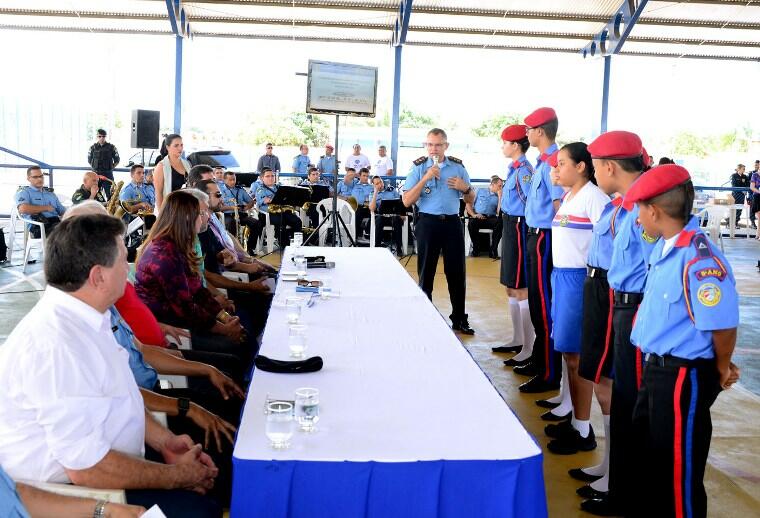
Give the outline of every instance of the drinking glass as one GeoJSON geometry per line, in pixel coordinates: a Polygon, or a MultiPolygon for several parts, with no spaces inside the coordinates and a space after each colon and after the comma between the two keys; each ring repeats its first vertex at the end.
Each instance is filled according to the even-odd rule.
{"type": "Polygon", "coordinates": [[[300,388],[295,391],[296,418],[300,430],[306,432],[313,432],[316,428],[315,426],[319,419],[319,391],[315,388],[300,388]]]}
{"type": "Polygon", "coordinates": [[[302,309],[303,299],[300,297],[287,297],[285,301],[286,309],[287,320],[289,324],[294,324],[299,322],[302,309]]]}
{"type": "Polygon", "coordinates": [[[266,419],[266,434],[272,448],[278,450],[283,450],[290,447],[290,440],[293,434],[293,406],[291,403],[282,401],[269,402],[267,406],[268,411],[266,419]]]}
{"type": "Polygon", "coordinates": [[[292,242],[293,246],[298,248],[299,246],[300,248],[303,243],[303,233],[299,232],[295,232],[293,235],[293,239],[292,242]]]}
{"type": "Polygon", "coordinates": [[[288,343],[291,358],[302,359],[307,348],[307,326],[302,324],[292,324],[289,326],[288,343]]]}
{"type": "Polygon", "coordinates": [[[307,261],[305,257],[302,252],[297,252],[294,256],[294,263],[296,270],[297,275],[299,279],[305,279],[307,272],[307,261]]]}

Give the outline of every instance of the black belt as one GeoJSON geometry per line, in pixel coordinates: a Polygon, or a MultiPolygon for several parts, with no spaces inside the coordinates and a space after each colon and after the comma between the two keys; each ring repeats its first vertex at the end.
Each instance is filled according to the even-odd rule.
{"type": "Polygon", "coordinates": [[[431,214],[422,212],[418,212],[418,217],[425,218],[429,218],[433,219],[442,220],[459,219],[459,214],[431,214]]]}
{"type": "Polygon", "coordinates": [[[524,221],[524,216],[513,216],[506,214],[504,214],[505,218],[510,222],[518,223],[518,224],[524,221]]]}
{"type": "Polygon", "coordinates": [[[614,302],[617,304],[635,305],[639,304],[643,299],[643,293],[626,292],[616,291],[614,293],[614,302]]]}
{"type": "Polygon", "coordinates": [[[600,268],[595,267],[587,266],[587,276],[592,278],[596,278],[607,279],[607,270],[600,268]]]}
{"type": "Polygon", "coordinates": [[[548,229],[539,228],[535,227],[528,227],[528,229],[527,233],[530,235],[538,235],[540,232],[548,230],[548,229]]]}
{"type": "Polygon", "coordinates": [[[710,363],[714,363],[714,359],[701,358],[693,359],[686,359],[669,355],[661,356],[650,352],[647,357],[647,363],[650,364],[662,367],[693,367],[703,365],[710,363]]]}

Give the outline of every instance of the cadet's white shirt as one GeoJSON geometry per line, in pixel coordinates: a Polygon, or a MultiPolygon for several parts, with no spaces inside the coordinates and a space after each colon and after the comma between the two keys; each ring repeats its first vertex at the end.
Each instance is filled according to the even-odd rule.
{"type": "Polygon", "coordinates": [[[378,157],[378,158],[371,172],[373,175],[386,176],[388,169],[392,169],[392,162],[389,156],[384,157],[378,157]]]}
{"type": "Polygon", "coordinates": [[[585,268],[587,264],[588,254],[593,235],[593,226],[599,219],[610,198],[591,182],[587,182],[574,196],[568,193],[564,199],[552,222],[552,259],[554,267],[565,268],[585,268]]]}
{"type": "MultiPolygon", "coordinates": [[[[343,165],[344,168],[354,168],[357,174],[361,168],[369,168],[371,164],[368,158],[363,154],[356,155],[352,154],[346,158],[346,160],[343,165]]],[[[374,170],[372,173],[374,174],[374,170]]]]}
{"type": "Polygon", "coordinates": [[[134,456],[144,456],[145,417],[143,400],[129,366],[128,352],[116,342],[111,327],[109,312],[101,313],[78,299],[55,288],[48,286],[40,301],[16,327],[0,350],[0,464],[12,478],[65,483],[71,482],[64,469],[86,469],[96,465],[111,449],[134,456]]]}

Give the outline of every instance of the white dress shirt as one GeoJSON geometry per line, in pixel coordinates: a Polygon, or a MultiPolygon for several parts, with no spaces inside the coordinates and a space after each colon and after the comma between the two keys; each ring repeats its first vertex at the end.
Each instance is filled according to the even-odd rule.
{"type": "Polygon", "coordinates": [[[41,299],[13,331],[0,349],[0,464],[13,479],[69,483],[65,468],[77,470],[90,468],[96,464],[111,450],[135,456],[144,456],[145,417],[143,400],[129,367],[127,351],[116,342],[111,328],[109,311],[102,313],[67,293],[48,286],[41,299]]]}
{"type": "Polygon", "coordinates": [[[374,175],[384,176],[387,175],[388,169],[392,169],[393,164],[389,156],[379,157],[378,158],[373,168],[372,173],[374,175]]]}

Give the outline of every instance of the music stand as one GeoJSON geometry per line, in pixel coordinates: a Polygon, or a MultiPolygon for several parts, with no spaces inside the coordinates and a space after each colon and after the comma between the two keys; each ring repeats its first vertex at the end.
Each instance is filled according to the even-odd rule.
{"type": "Polygon", "coordinates": [[[317,204],[321,201],[330,197],[330,187],[323,185],[313,185],[309,187],[312,189],[310,197],[308,201],[313,204],[317,204]]]}
{"type": "MultiPolygon", "coordinates": [[[[301,207],[309,200],[311,194],[308,188],[303,187],[283,185],[279,186],[274,196],[268,205],[290,206],[294,208],[301,207]]],[[[281,216],[280,221],[279,244],[281,258],[283,251],[283,234],[285,225],[285,221],[283,216],[284,212],[280,212],[281,216]]]]}

